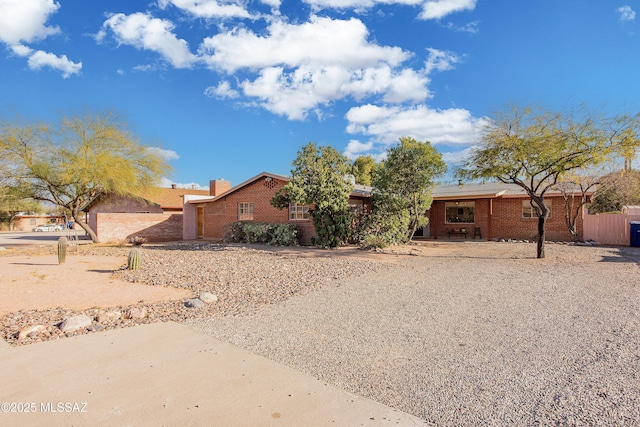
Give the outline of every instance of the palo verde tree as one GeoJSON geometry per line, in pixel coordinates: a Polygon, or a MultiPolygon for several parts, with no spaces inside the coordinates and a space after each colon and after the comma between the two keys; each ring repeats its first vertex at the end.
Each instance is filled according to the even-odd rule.
{"type": "Polygon", "coordinates": [[[312,239],[312,243],[321,247],[335,247],[347,241],[350,232],[351,218],[348,205],[349,196],[353,190],[353,186],[347,176],[350,171],[350,165],[348,159],[330,146],[317,146],[311,142],[302,147],[292,165],[290,181],[275,195],[271,202],[273,206],[280,209],[287,208],[292,203],[311,205],[309,212],[317,235],[312,239]]]}
{"type": "Polygon", "coordinates": [[[577,220],[583,210],[583,208],[589,201],[589,196],[593,194],[595,187],[599,184],[598,177],[591,175],[583,175],[571,174],[562,181],[556,184],[555,189],[560,192],[564,201],[565,211],[564,213],[566,226],[575,243],[579,240],[577,225],[577,220]]]}
{"type": "Polygon", "coordinates": [[[483,133],[481,143],[457,173],[460,178],[473,180],[496,179],[502,182],[515,184],[525,190],[538,217],[537,258],[544,258],[545,226],[550,211],[544,202],[545,195],[570,172],[602,163],[633,148],[639,142],[628,136],[635,135],[640,116],[619,115],[614,117],[604,117],[585,114],[579,118],[569,115],[540,109],[514,107],[510,110],[496,115],[483,133]]]}
{"type": "Polygon", "coordinates": [[[103,194],[129,195],[142,193],[157,183],[160,177],[171,169],[157,151],[141,144],[117,119],[111,112],[81,117],[63,118],[57,126],[40,123],[24,124],[0,123],[0,160],[3,164],[0,170],[11,173],[10,181],[19,187],[27,189],[32,199],[48,202],[65,209],[79,226],[85,230],[94,242],[98,241],[96,233],[85,220],[82,211],[92,200],[103,194]]]}
{"type": "MultiPolygon", "coordinates": [[[[390,224],[390,220],[395,226],[387,227],[391,240],[408,241],[412,239],[417,229],[427,223],[428,219],[426,215],[431,206],[432,200],[431,194],[436,178],[446,172],[447,167],[438,151],[428,142],[421,142],[409,137],[402,137],[399,144],[387,150],[387,155],[386,159],[374,174],[373,186],[375,190],[374,197],[374,221],[390,224]]],[[[387,243],[396,243],[392,241],[387,243]]]]}
{"type": "Polygon", "coordinates": [[[24,213],[30,214],[41,213],[44,211],[41,203],[29,197],[29,193],[28,189],[11,185],[2,185],[0,182],[0,223],[4,224],[9,230],[13,229],[15,219],[19,214],[24,213]]]}

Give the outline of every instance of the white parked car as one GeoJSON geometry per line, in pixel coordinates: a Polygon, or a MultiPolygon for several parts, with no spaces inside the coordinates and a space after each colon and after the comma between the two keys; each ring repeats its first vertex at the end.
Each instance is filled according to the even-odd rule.
{"type": "Polygon", "coordinates": [[[59,229],[56,227],[60,227],[60,226],[53,224],[44,224],[46,225],[41,225],[34,228],[33,229],[32,231],[37,232],[44,232],[55,231],[59,229]]]}

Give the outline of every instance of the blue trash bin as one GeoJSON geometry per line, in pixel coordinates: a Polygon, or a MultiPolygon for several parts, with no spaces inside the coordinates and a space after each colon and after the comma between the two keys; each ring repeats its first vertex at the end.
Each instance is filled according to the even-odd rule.
{"type": "Polygon", "coordinates": [[[630,224],[630,246],[635,247],[640,247],[640,221],[631,221],[630,224]]]}

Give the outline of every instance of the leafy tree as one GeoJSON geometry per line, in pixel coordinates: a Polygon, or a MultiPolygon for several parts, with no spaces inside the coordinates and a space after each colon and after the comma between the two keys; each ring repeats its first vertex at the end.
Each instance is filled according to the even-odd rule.
{"type": "Polygon", "coordinates": [[[6,226],[9,230],[13,229],[14,221],[17,215],[21,213],[33,214],[45,211],[40,203],[28,197],[28,191],[23,188],[11,186],[0,186],[0,222],[7,225],[6,226]]]}
{"type": "Polygon", "coordinates": [[[157,183],[158,179],[171,168],[157,152],[141,144],[110,112],[92,116],[63,118],[56,127],[43,123],[24,124],[0,123],[0,170],[8,174],[15,185],[27,189],[30,197],[36,200],[46,201],[65,209],[79,226],[85,230],[94,242],[98,241],[95,231],[85,222],[81,212],[89,203],[101,194],[108,193],[119,195],[139,194],[157,183]]]}
{"type": "Polygon", "coordinates": [[[435,184],[435,178],[446,172],[447,167],[438,151],[428,142],[420,142],[410,137],[402,137],[399,144],[387,150],[387,157],[374,176],[373,185],[376,190],[374,197],[374,221],[392,241],[407,241],[413,238],[416,230],[427,223],[428,219],[426,214],[430,207],[432,202],[431,192],[435,184]]]}
{"type": "Polygon", "coordinates": [[[372,177],[375,171],[377,166],[373,157],[369,155],[360,156],[354,160],[352,167],[352,174],[354,175],[356,183],[362,185],[371,186],[372,182],[372,177]]]}
{"type": "Polygon", "coordinates": [[[640,204],[640,172],[638,171],[629,169],[611,173],[600,178],[598,187],[589,206],[589,213],[597,213],[620,212],[623,206],[628,205],[636,205],[640,204]]]}
{"type": "Polygon", "coordinates": [[[638,140],[629,137],[637,128],[640,115],[631,116],[623,115],[608,118],[586,115],[578,119],[568,115],[537,109],[513,107],[509,112],[497,114],[482,136],[482,142],[458,172],[459,177],[473,180],[494,178],[502,182],[516,184],[527,192],[538,218],[537,257],[544,258],[545,226],[549,211],[544,202],[545,194],[570,172],[602,163],[614,156],[623,154],[638,144],[638,140]]]}
{"type": "Polygon", "coordinates": [[[280,209],[287,208],[292,203],[313,205],[309,212],[317,235],[312,239],[312,243],[322,247],[335,247],[345,242],[349,238],[351,219],[348,204],[348,200],[353,188],[352,184],[346,178],[350,170],[349,160],[329,145],[317,147],[314,143],[308,143],[297,153],[297,157],[292,164],[291,179],[274,197],[271,201],[272,205],[280,209]]]}
{"type": "Polygon", "coordinates": [[[586,175],[571,175],[563,181],[556,184],[555,188],[560,191],[564,201],[565,209],[565,222],[574,242],[577,242],[579,239],[577,227],[577,220],[581,213],[583,208],[589,201],[589,195],[592,191],[599,183],[597,177],[586,175]]]}

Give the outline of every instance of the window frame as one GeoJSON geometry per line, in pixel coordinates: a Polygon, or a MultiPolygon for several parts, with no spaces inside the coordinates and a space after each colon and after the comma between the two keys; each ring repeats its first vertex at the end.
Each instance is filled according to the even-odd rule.
{"type": "MultiPolygon", "coordinates": [[[[538,215],[535,214],[535,209],[531,204],[531,200],[527,199],[522,201],[522,218],[526,220],[533,219],[538,219],[538,215]],[[529,216],[525,215],[525,209],[529,210],[529,216]]],[[[550,219],[552,216],[552,200],[548,199],[543,201],[549,212],[547,219],[550,219]]]]}
{"type": "Polygon", "coordinates": [[[310,219],[309,209],[311,205],[305,204],[298,204],[292,201],[289,205],[289,221],[305,221],[310,219]]]}
{"type": "Polygon", "coordinates": [[[253,202],[238,202],[238,221],[252,221],[254,218],[254,206],[253,202]]]}
{"type": "MultiPolygon", "coordinates": [[[[445,202],[445,224],[455,225],[460,224],[475,224],[475,201],[454,201],[452,202],[445,202]],[[471,221],[450,221],[447,212],[448,208],[455,208],[459,209],[472,208],[473,210],[473,217],[471,221]]],[[[461,212],[457,215],[463,215],[461,212]]]]}

